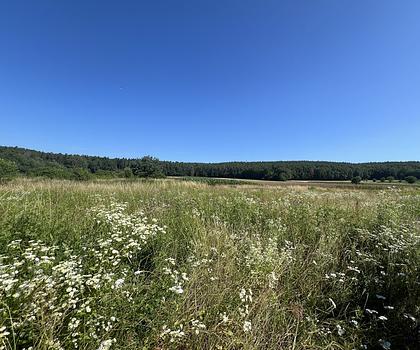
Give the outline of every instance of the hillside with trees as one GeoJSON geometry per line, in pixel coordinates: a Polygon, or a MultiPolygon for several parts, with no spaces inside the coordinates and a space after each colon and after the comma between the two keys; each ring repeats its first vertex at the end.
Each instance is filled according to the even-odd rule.
{"type": "Polygon", "coordinates": [[[0,146],[0,168],[0,172],[7,167],[7,171],[25,176],[84,180],[92,178],[137,177],[189,176],[268,180],[351,180],[358,177],[362,180],[376,180],[381,181],[406,180],[412,183],[420,178],[420,162],[416,161],[404,162],[347,163],[341,162],[311,161],[231,162],[215,163],[198,163],[161,161],[156,158],[148,156],[137,159],[102,157],[43,152],[21,148],[0,146]]]}

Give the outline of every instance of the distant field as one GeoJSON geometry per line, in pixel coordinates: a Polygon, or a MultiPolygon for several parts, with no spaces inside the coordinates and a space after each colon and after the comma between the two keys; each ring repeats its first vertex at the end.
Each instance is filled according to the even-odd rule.
{"type": "Polygon", "coordinates": [[[242,184],[252,185],[273,186],[303,186],[308,187],[312,186],[321,187],[338,187],[359,188],[359,189],[376,187],[381,186],[379,188],[397,186],[416,186],[420,187],[420,182],[413,184],[409,184],[405,182],[394,181],[392,182],[382,182],[364,181],[356,185],[351,183],[351,181],[336,181],[306,180],[308,181],[300,180],[277,181],[267,180],[237,179],[238,178],[221,178],[199,177],[181,177],[169,176],[168,179],[191,181],[202,182],[204,183],[209,182],[215,184],[229,184],[233,185],[242,184]]]}
{"type": "Polygon", "coordinates": [[[339,182],[263,181],[219,179],[186,179],[154,180],[106,180],[81,182],[53,180],[19,179],[0,185],[0,349],[233,349],[419,349],[420,285],[420,187],[385,183],[355,185],[339,182]],[[378,189],[369,192],[366,187],[378,189]]]}

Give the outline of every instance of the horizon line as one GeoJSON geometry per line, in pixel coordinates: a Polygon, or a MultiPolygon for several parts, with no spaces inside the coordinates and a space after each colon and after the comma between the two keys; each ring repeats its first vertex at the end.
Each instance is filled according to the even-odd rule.
{"type": "Polygon", "coordinates": [[[119,159],[136,160],[146,156],[150,156],[156,158],[160,161],[167,162],[189,163],[208,164],[238,163],[264,163],[287,162],[309,162],[328,163],[359,164],[386,163],[420,163],[420,160],[397,160],[373,161],[355,162],[340,160],[341,161],[333,160],[320,160],[298,159],[267,160],[239,160],[217,161],[191,161],[173,160],[161,159],[150,154],[143,154],[142,156],[134,157],[119,156],[101,155],[97,155],[78,153],[70,153],[58,151],[52,151],[29,148],[21,146],[11,145],[0,145],[0,148],[14,148],[43,153],[61,154],[67,156],[95,157],[102,158],[115,159],[119,159]]]}

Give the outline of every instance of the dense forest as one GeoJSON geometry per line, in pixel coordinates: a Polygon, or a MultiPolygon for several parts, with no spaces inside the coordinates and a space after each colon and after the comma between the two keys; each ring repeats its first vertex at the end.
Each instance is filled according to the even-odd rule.
{"type": "Polygon", "coordinates": [[[131,177],[136,176],[145,177],[182,176],[215,177],[249,179],[278,180],[350,180],[358,176],[363,180],[404,180],[408,177],[420,179],[420,162],[415,161],[405,162],[348,163],[317,161],[287,161],[253,162],[196,163],[162,161],[148,156],[137,159],[114,158],[41,152],[22,148],[0,146],[0,174],[15,168],[15,173],[27,176],[41,176],[51,178],[78,179],[83,180],[96,177],[131,177]]]}

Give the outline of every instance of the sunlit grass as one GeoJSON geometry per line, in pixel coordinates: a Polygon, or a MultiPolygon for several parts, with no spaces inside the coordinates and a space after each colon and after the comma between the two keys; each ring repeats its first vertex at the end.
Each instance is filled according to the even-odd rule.
{"type": "Polygon", "coordinates": [[[173,180],[88,182],[19,180],[0,186],[0,349],[270,349],[350,349],[367,348],[416,349],[418,345],[419,285],[420,190],[413,188],[367,190],[287,187],[232,186],[173,180]]]}

